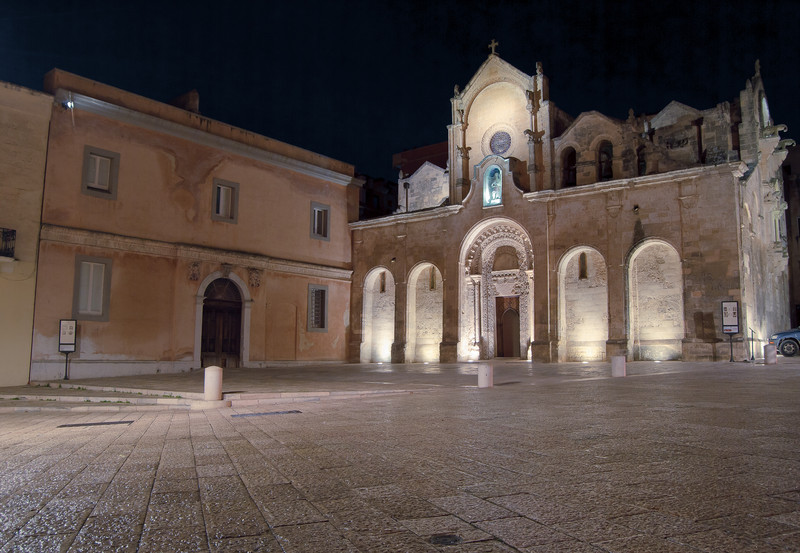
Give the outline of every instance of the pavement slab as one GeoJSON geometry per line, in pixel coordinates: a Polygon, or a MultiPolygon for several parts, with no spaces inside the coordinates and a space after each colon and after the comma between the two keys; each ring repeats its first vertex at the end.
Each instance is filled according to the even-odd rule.
{"type": "MultiPolygon", "coordinates": [[[[572,364],[541,367],[519,362],[497,365],[505,384],[481,390],[472,383],[473,367],[348,367],[338,381],[334,366],[312,367],[307,374],[319,379],[307,383],[284,367],[269,385],[260,372],[252,376],[253,389],[316,392],[375,387],[357,380],[390,382],[389,389],[416,390],[412,393],[369,395],[281,405],[246,405],[191,411],[162,406],[154,410],[4,412],[0,418],[0,552],[9,551],[154,551],[375,552],[505,553],[510,552],[727,552],[784,552],[800,550],[800,361],[769,367],[743,363],[630,364],[629,378],[610,378],[603,367],[572,364]]],[[[181,376],[146,377],[153,389],[166,389],[181,376]]],[[[248,376],[243,372],[233,374],[235,389],[246,392],[248,376]]]]}

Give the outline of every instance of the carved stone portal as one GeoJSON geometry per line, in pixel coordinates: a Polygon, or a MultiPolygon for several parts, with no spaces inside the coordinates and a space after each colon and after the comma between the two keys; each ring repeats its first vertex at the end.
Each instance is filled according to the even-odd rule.
{"type": "Polygon", "coordinates": [[[525,231],[513,224],[500,222],[483,230],[466,251],[466,257],[463,261],[464,271],[462,285],[461,351],[462,357],[487,359],[495,357],[497,349],[496,297],[515,297],[519,299],[520,322],[519,337],[521,356],[530,358],[529,346],[532,341],[533,321],[533,259],[531,243],[525,231]],[[494,270],[495,257],[499,248],[506,246],[514,249],[517,257],[517,269],[494,270]]]}

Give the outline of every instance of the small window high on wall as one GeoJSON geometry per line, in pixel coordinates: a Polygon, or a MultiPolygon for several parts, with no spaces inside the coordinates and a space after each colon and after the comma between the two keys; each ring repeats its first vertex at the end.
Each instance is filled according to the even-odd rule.
{"type": "Polygon", "coordinates": [[[579,280],[586,280],[588,277],[588,273],[587,258],[586,253],[581,253],[579,257],[579,280]]]}
{"type": "Polygon", "coordinates": [[[598,151],[598,178],[600,181],[613,180],[613,166],[612,162],[613,158],[613,147],[611,143],[607,141],[603,141],[600,145],[598,151]]]}
{"type": "Polygon", "coordinates": [[[92,196],[111,200],[115,200],[117,195],[117,185],[119,169],[120,154],[91,146],[85,146],[84,151],[82,187],[82,193],[92,196]]]}
{"type": "Polygon", "coordinates": [[[647,171],[646,159],[645,154],[645,147],[644,146],[637,148],[637,175],[642,176],[646,175],[647,171]]]}
{"type": "Polygon", "coordinates": [[[312,201],[311,206],[311,230],[310,234],[312,238],[328,241],[330,233],[330,206],[312,201]]]}
{"type": "Polygon", "coordinates": [[[214,179],[212,220],[225,222],[236,223],[238,218],[238,206],[239,184],[219,179],[214,179]]]}
{"type": "Polygon", "coordinates": [[[577,185],[576,155],[576,151],[572,148],[567,148],[562,157],[562,187],[568,187],[577,185]]]}

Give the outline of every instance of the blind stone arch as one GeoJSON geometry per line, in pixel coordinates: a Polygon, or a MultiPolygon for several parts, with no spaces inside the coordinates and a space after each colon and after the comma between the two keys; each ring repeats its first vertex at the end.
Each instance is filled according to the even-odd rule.
{"type": "Polygon", "coordinates": [[[606,263],[602,255],[596,249],[586,246],[578,246],[568,251],[561,259],[558,270],[559,334],[559,361],[592,361],[605,359],[608,336],[608,280],[606,263]],[[585,267],[581,267],[582,260],[585,260],[585,267]],[[585,279],[582,272],[585,268],[585,279]]]}
{"type": "Polygon", "coordinates": [[[440,349],[443,333],[443,284],[441,272],[435,265],[427,262],[418,263],[410,272],[408,278],[407,303],[406,362],[438,362],[440,349]]]}
{"type": "Polygon", "coordinates": [[[665,241],[656,239],[649,239],[638,245],[629,256],[627,272],[628,278],[629,352],[633,360],[669,360],[681,358],[684,334],[684,307],[682,266],[679,254],[673,246],[665,241]]]}
{"type": "Polygon", "coordinates": [[[360,357],[361,362],[391,362],[391,349],[395,333],[395,282],[392,273],[384,267],[374,267],[365,278],[363,288],[362,339],[360,357]]]}

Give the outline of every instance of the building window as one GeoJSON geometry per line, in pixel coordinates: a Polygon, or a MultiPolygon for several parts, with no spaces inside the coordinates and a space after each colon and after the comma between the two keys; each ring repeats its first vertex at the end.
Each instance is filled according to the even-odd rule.
{"type": "Polygon", "coordinates": [[[637,149],[637,172],[638,176],[642,176],[646,175],[647,168],[646,164],[645,149],[643,146],[637,149]]]}
{"type": "Polygon", "coordinates": [[[330,206],[314,202],[311,202],[311,229],[310,234],[312,238],[329,241],[330,231],[330,206]]]}
{"type": "Polygon", "coordinates": [[[73,318],[81,320],[96,321],[109,321],[109,303],[111,276],[111,260],[106,258],[100,258],[84,256],[76,256],[73,303],[73,318]]]}
{"type": "Polygon", "coordinates": [[[225,222],[236,223],[238,219],[238,207],[239,185],[240,184],[219,179],[214,179],[213,194],[212,203],[213,201],[212,220],[225,222]]]}
{"type": "Polygon", "coordinates": [[[313,332],[327,332],[327,310],[328,312],[327,298],[328,286],[309,285],[308,290],[308,331],[313,332]]]}
{"type": "Polygon", "coordinates": [[[380,274],[379,285],[379,289],[380,293],[385,293],[386,291],[386,273],[387,272],[383,271],[380,274]]]}
{"type": "Polygon", "coordinates": [[[429,290],[436,290],[436,270],[433,266],[428,270],[430,270],[429,277],[429,290]]]}
{"type": "Polygon", "coordinates": [[[562,187],[566,187],[575,186],[577,182],[577,174],[576,151],[572,148],[567,148],[562,157],[562,187]]]}
{"type": "Polygon", "coordinates": [[[117,196],[117,190],[120,154],[91,146],[85,146],[84,150],[82,192],[91,196],[114,200],[117,196]]]}
{"type": "Polygon", "coordinates": [[[588,273],[587,258],[586,253],[581,253],[579,257],[579,280],[586,280],[588,277],[588,273]]]}
{"type": "Polygon", "coordinates": [[[613,147],[611,143],[607,141],[605,141],[600,144],[598,151],[598,178],[600,181],[613,180],[613,168],[612,164],[613,156],[613,147]]]}
{"type": "Polygon", "coordinates": [[[0,257],[14,259],[15,254],[16,230],[12,229],[0,228],[0,257]]]}

